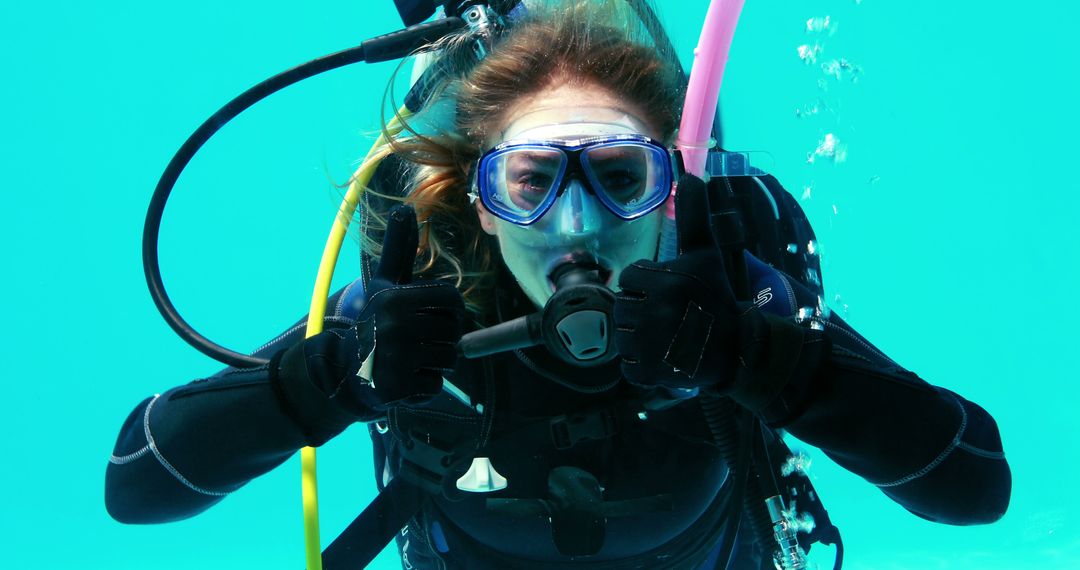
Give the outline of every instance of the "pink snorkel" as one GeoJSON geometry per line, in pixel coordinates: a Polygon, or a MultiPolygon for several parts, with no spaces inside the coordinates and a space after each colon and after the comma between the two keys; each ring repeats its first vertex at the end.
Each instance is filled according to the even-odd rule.
{"type": "MultiPolygon", "coordinates": [[[[685,170],[691,174],[704,178],[706,162],[721,84],[733,36],[745,0],[711,0],[694,56],[676,146],[682,153],[685,170]]],[[[674,198],[666,203],[664,228],[660,259],[673,259],[677,253],[674,227],[675,207],[674,198]]]]}

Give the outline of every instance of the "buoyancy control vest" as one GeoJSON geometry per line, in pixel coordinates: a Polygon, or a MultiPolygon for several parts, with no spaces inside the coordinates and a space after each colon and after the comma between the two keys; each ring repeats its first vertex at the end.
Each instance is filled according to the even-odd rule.
{"type": "MultiPolygon", "coordinates": [[[[472,361],[462,360],[452,380],[463,393],[456,398],[445,394],[425,408],[395,408],[384,421],[371,424],[379,489],[396,477],[404,477],[434,497],[409,524],[413,539],[427,543],[431,550],[472,569],[486,559],[495,567],[555,567],[568,561],[595,568],[680,567],[704,559],[727,528],[730,533],[739,525],[728,514],[744,510],[743,526],[752,529],[759,547],[753,558],[764,567],[771,567],[771,523],[763,513],[761,485],[767,481],[816,522],[812,531],[798,535],[805,549],[814,541],[833,543],[835,530],[807,478],[797,470],[780,474],[791,453],[777,433],[760,425],[727,399],[711,402],[676,394],[645,394],[620,382],[617,389],[591,394],[573,390],[573,375],[588,374],[591,385],[607,384],[596,377],[618,373],[617,366],[577,371],[545,355],[542,346],[472,361]],[[458,481],[475,467],[480,457],[489,477],[506,477],[507,488],[482,495],[459,489],[458,481]],[[740,448],[747,448],[744,464],[739,466],[740,448]],[[742,484],[749,492],[734,492],[742,484]]],[[[722,179],[738,204],[744,221],[746,250],[823,297],[823,286],[813,230],[797,202],[770,176],[722,179]]],[[[501,319],[530,305],[511,279],[499,283],[501,319]]],[[[387,185],[401,178],[401,164],[387,160],[378,177],[387,185]]],[[[373,263],[365,256],[362,265],[365,284],[373,263]]]]}

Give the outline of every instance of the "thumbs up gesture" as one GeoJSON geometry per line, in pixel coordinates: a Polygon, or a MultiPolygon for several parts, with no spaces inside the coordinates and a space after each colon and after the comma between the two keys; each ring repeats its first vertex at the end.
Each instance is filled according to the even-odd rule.
{"type": "Polygon", "coordinates": [[[445,282],[412,280],[418,240],[417,221],[412,206],[402,205],[391,210],[385,234],[382,255],[367,290],[367,300],[356,327],[361,336],[371,327],[374,345],[371,354],[358,354],[360,365],[373,358],[368,370],[357,370],[362,381],[370,383],[378,399],[376,404],[384,406],[400,402],[423,403],[441,392],[443,375],[453,369],[457,359],[456,344],[460,339],[465,310],[462,294],[452,285],[445,282]]]}
{"type": "Polygon", "coordinates": [[[751,303],[737,304],[725,267],[722,253],[715,243],[710,225],[710,210],[706,184],[698,178],[688,175],[680,179],[676,196],[676,219],[679,255],[676,259],[664,262],[639,260],[621,272],[614,314],[616,326],[615,343],[622,359],[621,369],[624,377],[632,383],[646,387],[661,386],[684,389],[707,386],[723,389],[732,383],[738,357],[738,319],[755,308],[751,303]]]}
{"type": "Polygon", "coordinates": [[[413,270],[418,240],[417,223],[413,207],[402,205],[391,210],[385,234],[382,255],[366,292],[366,301],[356,325],[349,329],[329,329],[282,352],[271,364],[271,374],[294,417],[311,435],[312,445],[317,445],[335,434],[351,421],[373,419],[392,406],[401,404],[418,405],[428,402],[441,392],[443,378],[457,363],[456,343],[460,340],[465,310],[462,296],[453,285],[443,282],[413,280],[413,270]]]}

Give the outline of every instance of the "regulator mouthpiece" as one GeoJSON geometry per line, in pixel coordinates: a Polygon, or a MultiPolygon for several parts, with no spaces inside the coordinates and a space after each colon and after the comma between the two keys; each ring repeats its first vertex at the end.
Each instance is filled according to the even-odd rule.
{"type": "Polygon", "coordinates": [[[542,344],[557,358],[573,366],[590,367],[606,364],[616,356],[612,334],[614,327],[613,311],[615,296],[604,284],[611,273],[594,261],[574,261],[558,265],[549,276],[557,289],[542,311],[464,335],[457,348],[466,358],[476,358],[493,354],[542,344]]]}
{"type": "Polygon", "coordinates": [[[562,360],[572,365],[588,367],[596,366],[609,362],[616,355],[612,334],[614,328],[613,311],[615,296],[604,284],[603,268],[593,262],[571,262],[556,267],[551,274],[551,281],[556,284],[556,291],[546,304],[543,312],[542,327],[543,340],[549,351],[562,360]]]}
{"type": "Polygon", "coordinates": [[[550,281],[555,285],[556,291],[581,284],[592,284],[603,285],[610,273],[594,261],[575,261],[562,264],[554,268],[549,276],[550,281]]]}

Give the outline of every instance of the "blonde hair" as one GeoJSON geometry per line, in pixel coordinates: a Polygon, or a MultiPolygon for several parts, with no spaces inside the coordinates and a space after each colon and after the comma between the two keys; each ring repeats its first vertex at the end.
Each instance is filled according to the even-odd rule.
{"type": "Polygon", "coordinates": [[[652,43],[650,34],[625,2],[589,2],[578,0],[550,0],[528,3],[528,14],[494,41],[485,57],[477,63],[472,55],[476,38],[465,33],[446,38],[429,48],[440,53],[439,65],[445,65],[452,71],[433,97],[448,98],[454,103],[454,127],[425,135],[410,124],[389,143],[394,154],[409,165],[408,193],[404,195],[375,191],[364,193],[361,247],[372,258],[379,257],[386,199],[414,204],[421,227],[417,270],[427,278],[454,280],[470,306],[482,319],[490,307],[497,243],[483,232],[469,197],[469,167],[482,154],[490,126],[501,125],[504,113],[518,100],[564,84],[600,87],[646,113],[645,119],[667,139],[675,131],[683,93],[677,63],[663,58],[652,43]]]}

